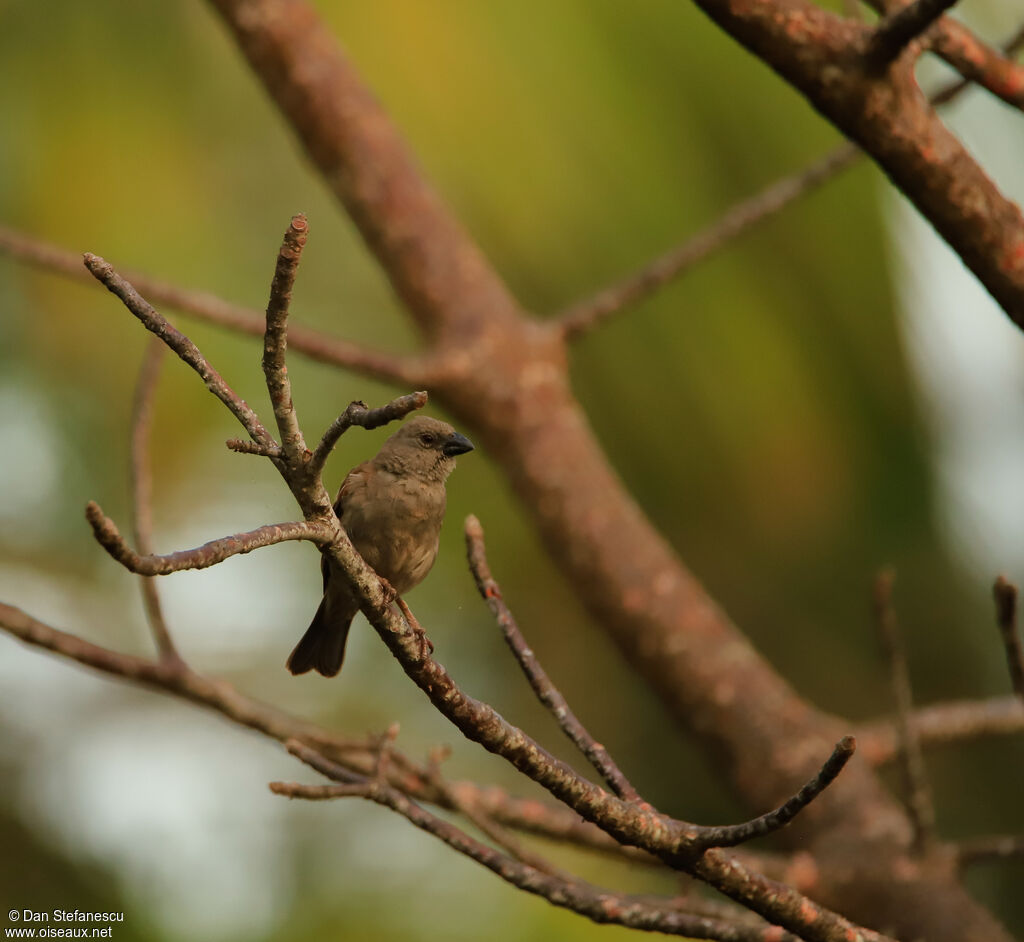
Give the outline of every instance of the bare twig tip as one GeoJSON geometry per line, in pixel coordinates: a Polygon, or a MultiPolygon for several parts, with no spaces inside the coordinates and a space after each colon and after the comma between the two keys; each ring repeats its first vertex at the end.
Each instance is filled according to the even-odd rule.
{"type": "Polygon", "coordinates": [[[102,281],[112,270],[112,266],[101,257],[91,253],[87,252],[83,254],[83,262],[85,266],[97,279],[102,281]]]}
{"type": "Polygon", "coordinates": [[[1005,576],[1001,574],[996,579],[993,586],[993,594],[998,606],[1001,615],[1011,606],[1015,605],[1018,593],[1017,586],[1007,580],[1005,576]]]}
{"type": "Polygon", "coordinates": [[[93,529],[98,539],[105,529],[108,519],[97,502],[90,500],[87,504],[85,510],[85,515],[87,520],[93,529]]]}
{"type": "Polygon", "coordinates": [[[293,216],[290,222],[291,229],[300,232],[308,231],[308,222],[307,217],[302,212],[293,216]]]}

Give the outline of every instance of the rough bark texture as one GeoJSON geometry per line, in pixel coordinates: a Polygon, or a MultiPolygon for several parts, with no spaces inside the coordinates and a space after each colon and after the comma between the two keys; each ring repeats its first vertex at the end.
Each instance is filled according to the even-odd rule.
{"type": "MultiPolygon", "coordinates": [[[[483,441],[505,472],[567,580],[681,724],[695,731],[723,764],[724,773],[752,809],[763,810],[800,787],[847,729],[842,722],[811,707],[758,655],[645,518],[607,462],[570,388],[562,332],[529,319],[489,264],[417,171],[401,139],[310,7],[301,0],[213,0],[250,64],[355,222],[431,345],[422,361],[424,384],[483,441]]],[[[909,60],[874,73],[864,58],[870,30],[795,0],[697,0],[704,11],[799,89],[813,105],[868,152],[942,233],[1015,320],[1024,325],[1024,228],[1018,208],[1007,201],[931,111],[914,85],[909,60]]],[[[811,893],[854,919],[902,937],[996,942],[1008,935],[959,888],[949,867],[910,860],[908,820],[865,763],[856,757],[842,777],[802,818],[792,839],[811,843],[823,863],[811,893]]]]}

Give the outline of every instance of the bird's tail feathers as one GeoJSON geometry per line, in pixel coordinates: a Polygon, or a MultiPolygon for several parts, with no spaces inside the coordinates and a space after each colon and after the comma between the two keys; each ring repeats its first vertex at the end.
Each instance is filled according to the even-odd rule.
{"type": "Polygon", "coordinates": [[[309,627],[287,660],[286,666],[293,675],[299,675],[314,669],[325,677],[333,677],[339,672],[343,662],[347,639],[353,615],[345,619],[331,618],[327,610],[327,599],[325,595],[309,627]]]}

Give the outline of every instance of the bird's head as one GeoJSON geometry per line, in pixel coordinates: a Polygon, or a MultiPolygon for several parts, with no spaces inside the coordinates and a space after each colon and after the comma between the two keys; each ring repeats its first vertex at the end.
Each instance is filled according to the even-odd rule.
{"type": "Polygon", "coordinates": [[[390,470],[421,475],[425,477],[445,479],[454,468],[456,456],[472,451],[474,447],[469,440],[446,422],[426,416],[416,416],[405,423],[386,441],[377,459],[390,470]]]}

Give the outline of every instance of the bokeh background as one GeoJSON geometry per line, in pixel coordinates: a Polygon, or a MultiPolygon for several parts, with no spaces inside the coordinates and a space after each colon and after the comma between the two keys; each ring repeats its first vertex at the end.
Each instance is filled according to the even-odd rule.
{"type": "MultiPolygon", "coordinates": [[[[571,357],[577,391],[614,464],[664,534],[771,661],[815,704],[858,721],[888,713],[891,702],[869,613],[869,584],[879,566],[892,564],[918,700],[999,694],[1009,689],[988,595],[995,572],[1024,578],[1024,340],[873,167],[860,165],[651,299],[580,342],[571,357]]],[[[679,0],[323,1],[317,5],[409,139],[430,176],[526,304],[542,317],[635,268],[776,177],[826,152],[838,136],[775,76],[679,0]]],[[[382,809],[357,803],[306,805],[271,796],[268,780],[314,778],[274,745],[187,705],[100,678],[0,635],[0,902],[15,908],[125,911],[119,940],[624,939],[513,890],[382,809]]],[[[8,0],[0,5],[0,220],[57,243],[260,308],[281,234],[293,212],[306,211],[312,228],[292,311],[299,322],[386,349],[412,349],[417,341],[381,274],[253,79],[217,19],[197,0],[160,3],[8,0]]],[[[0,597],[55,625],[124,651],[150,651],[136,584],[93,543],[81,511],[90,498],[127,523],[127,418],[144,332],[109,295],[0,259],[0,597]]],[[[476,594],[463,561],[460,521],[472,511],[486,524],[493,567],[543,664],[644,793],[670,812],[710,824],[736,819],[741,810],[559,580],[486,453],[459,461],[438,567],[410,599],[445,664],[465,687],[575,761],[532,698],[476,594]]],[[[320,579],[315,548],[291,543],[159,583],[179,646],[198,669],[226,676],[250,693],[354,735],[401,723],[399,745],[418,757],[440,742],[455,747],[448,772],[523,788],[501,763],[458,739],[409,684],[369,628],[357,624],[342,677],[291,679],[282,663],[316,607],[320,579]]],[[[295,515],[270,465],[223,449],[238,429],[178,362],[166,363],[156,408],[156,541],[163,552],[295,515]]],[[[941,832],[948,837],[1021,831],[1024,740],[1020,737],[931,754],[941,832]]],[[[972,91],[948,115],[1008,191],[1024,196],[1022,117],[972,91]]],[[[354,397],[377,403],[400,391],[294,357],[289,364],[306,433],[317,433],[354,397]]],[[[177,318],[238,391],[265,410],[257,341],[177,318]]],[[[978,868],[970,883],[1019,932],[1024,927],[1020,864],[978,868]]],[[[672,892],[671,880],[554,850],[593,879],[633,890],[672,892]]],[[[1013,0],[970,0],[962,14],[993,40],[1015,28],[1013,0]]],[[[328,469],[331,486],[388,433],[348,434],[328,469]]],[[[921,84],[940,83],[943,69],[926,64],[921,84]]]]}

